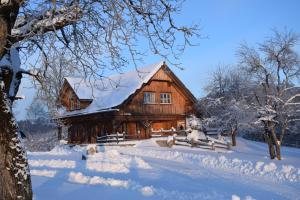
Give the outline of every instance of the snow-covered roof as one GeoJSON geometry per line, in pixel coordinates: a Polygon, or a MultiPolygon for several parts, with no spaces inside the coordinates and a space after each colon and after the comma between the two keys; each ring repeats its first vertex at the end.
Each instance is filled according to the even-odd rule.
{"type": "Polygon", "coordinates": [[[109,76],[107,78],[95,81],[87,81],[82,78],[66,77],[66,80],[70,85],[73,89],[79,99],[83,100],[83,99],[87,100],[88,99],[93,100],[91,104],[86,108],[81,110],[77,110],[69,112],[64,112],[63,117],[70,116],[88,114],[100,112],[115,111],[113,108],[121,104],[131,95],[145,83],[147,83],[151,78],[161,67],[164,63],[162,61],[157,63],[131,71],[131,72],[109,76]]]}

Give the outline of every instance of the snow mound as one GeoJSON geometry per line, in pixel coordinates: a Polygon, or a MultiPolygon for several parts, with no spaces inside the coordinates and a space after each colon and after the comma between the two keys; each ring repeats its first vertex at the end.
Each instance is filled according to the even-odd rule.
{"type": "Polygon", "coordinates": [[[141,192],[143,196],[152,196],[154,193],[154,188],[151,186],[146,186],[142,188],[141,187],[140,192],[141,192]]]}
{"type": "Polygon", "coordinates": [[[86,166],[86,167],[88,170],[92,170],[100,172],[117,173],[128,173],[130,172],[128,168],[122,163],[112,163],[108,162],[94,161],[89,161],[88,159],[86,166]]]}
{"type": "Polygon", "coordinates": [[[187,139],[190,141],[196,141],[200,139],[204,140],[207,139],[204,133],[200,131],[196,130],[192,130],[191,133],[190,132],[187,136],[187,139]]]}
{"type": "Polygon", "coordinates": [[[267,173],[275,171],[277,168],[276,164],[272,162],[271,163],[264,165],[263,172],[263,173],[267,173]]]}
{"type": "Polygon", "coordinates": [[[141,158],[139,157],[135,157],[134,161],[135,161],[137,168],[144,169],[152,169],[152,167],[146,162],[141,158]]]}
{"type": "Polygon", "coordinates": [[[55,146],[49,153],[49,155],[68,155],[72,153],[72,152],[69,146],[65,145],[57,145],[59,146],[55,146]]]}
{"type": "Polygon", "coordinates": [[[128,181],[120,180],[116,179],[108,178],[107,179],[99,176],[95,176],[91,177],[83,175],[81,172],[70,172],[69,175],[69,179],[68,177],[69,182],[76,183],[84,184],[97,185],[102,185],[114,187],[119,187],[128,188],[129,184],[128,181]]]}
{"type": "Polygon", "coordinates": [[[93,155],[89,156],[88,157],[86,164],[86,168],[89,170],[97,171],[97,172],[118,173],[122,173],[126,174],[130,172],[130,167],[135,167],[141,169],[152,169],[152,168],[149,164],[139,157],[135,156],[134,157],[126,155],[121,155],[116,149],[112,149],[104,152],[99,152],[93,155]]]}
{"type": "Polygon", "coordinates": [[[76,162],[71,160],[63,160],[59,159],[55,160],[56,159],[48,160],[43,160],[40,159],[36,160],[29,160],[29,165],[35,167],[41,167],[58,168],[75,168],[76,166],[76,162]]]}
{"type": "Polygon", "coordinates": [[[233,196],[232,194],[232,200],[240,200],[240,197],[234,194],[233,196]]]}
{"type": "Polygon", "coordinates": [[[244,160],[236,158],[231,159],[223,155],[221,156],[215,156],[199,154],[187,153],[176,151],[162,151],[151,149],[143,150],[134,148],[123,149],[123,153],[125,153],[128,155],[132,155],[152,158],[173,161],[184,163],[194,163],[210,168],[229,171],[232,173],[237,173],[254,176],[267,177],[277,181],[288,181],[293,182],[300,181],[300,168],[296,168],[292,166],[288,166],[284,165],[280,167],[276,166],[276,164],[272,162],[268,163],[265,163],[261,161],[255,162],[248,160],[244,160]]]}
{"type": "Polygon", "coordinates": [[[224,156],[217,157],[209,156],[205,156],[201,161],[202,164],[209,167],[229,170],[236,171],[238,171],[243,174],[250,175],[268,177],[278,181],[288,181],[293,182],[300,181],[300,169],[298,169],[292,166],[288,166],[284,165],[280,168],[274,163],[272,162],[265,164],[264,162],[260,161],[259,161],[254,164],[253,162],[246,160],[241,160],[236,158],[232,159],[227,158],[224,156]]]}
{"type": "Polygon", "coordinates": [[[31,175],[36,176],[52,177],[54,177],[56,175],[57,171],[55,170],[30,170],[31,175]]]}
{"type": "Polygon", "coordinates": [[[54,147],[51,151],[45,152],[28,152],[28,155],[50,155],[55,156],[64,155],[68,155],[72,153],[72,151],[70,147],[66,145],[58,145],[54,147]]]}
{"type": "Polygon", "coordinates": [[[256,200],[251,196],[247,196],[243,199],[246,200],[256,200]]]}
{"type": "Polygon", "coordinates": [[[119,155],[121,154],[115,149],[103,152],[99,152],[93,155],[89,156],[88,157],[87,161],[86,166],[87,169],[96,171],[100,172],[119,173],[128,173],[130,172],[129,168],[132,160],[129,156],[123,155],[119,155]]]}

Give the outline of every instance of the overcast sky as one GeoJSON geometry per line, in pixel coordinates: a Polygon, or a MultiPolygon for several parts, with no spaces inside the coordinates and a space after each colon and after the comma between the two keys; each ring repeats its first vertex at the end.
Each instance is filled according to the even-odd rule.
{"type": "MultiPolygon", "coordinates": [[[[182,71],[170,66],[196,97],[201,97],[205,95],[203,88],[209,80],[210,75],[216,68],[220,64],[233,64],[237,62],[237,58],[235,54],[237,48],[240,43],[246,41],[249,45],[254,45],[264,40],[271,32],[272,27],[281,30],[285,28],[290,29],[300,34],[300,0],[186,0],[183,8],[181,12],[176,18],[177,23],[184,24],[198,23],[202,27],[201,34],[208,37],[199,41],[200,45],[196,47],[190,47],[182,56],[180,61],[185,69],[182,71]]],[[[34,92],[29,80],[24,79],[22,82],[19,93],[26,96],[25,100],[19,100],[16,106],[16,118],[19,120],[24,119],[26,115],[26,109],[31,102],[34,92]]],[[[158,61],[162,58],[150,55],[143,59],[146,66],[147,65],[158,61]]],[[[132,69],[129,65],[128,71],[132,69]]],[[[300,53],[299,45],[297,48],[300,53]]]]}

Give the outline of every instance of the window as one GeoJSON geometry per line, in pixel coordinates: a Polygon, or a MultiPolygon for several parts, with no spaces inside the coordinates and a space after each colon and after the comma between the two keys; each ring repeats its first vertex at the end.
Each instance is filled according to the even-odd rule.
{"type": "Polygon", "coordinates": [[[169,93],[161,93],[160,96],[160,103],[163,104],[171,104],[171,94],[169,93]]]}
{"type": "Polygon", "coordinates": [[[155,93],[153,92],[145,92],[144,95],[144,104],[154,104],[155,102],[155,93]]]}
{"type": "Polygon", "coordinates": [[[79,111],[80,107],[80,100],[77,100],[77,108],[79,111]]]}

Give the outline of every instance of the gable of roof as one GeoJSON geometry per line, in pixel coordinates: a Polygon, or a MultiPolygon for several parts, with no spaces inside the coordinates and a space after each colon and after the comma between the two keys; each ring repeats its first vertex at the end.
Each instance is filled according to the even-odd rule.
{"type": "Polygon", "coordinates": [[[192,94],[192,93],[185,85],[173,72],[168,66],[167,68],[168,72],[172,79],[174,79],[175,83],[179,86],[177,87],[180,87],[184,89],[182,90],[189,98],[193,103],[196,103],[197,101],[196,97],[192,94]]]}
{"type": "Polygon", "coordinates": [[[172,80],[172,84],[173,82],[177,88],[178,87],[180,90],[179,92],[182,94],[193,103],[193,104],[197,102],[197,99],[185,85],[173,72],[166,64],[164,64],[154,73],[153,73],[152,77],[139,88],[136,91],[136,92],[129,96],[123,103],[125,105],[131,102],[131,101],[143,88],[145,84],[150,84],[151,81],[162,81],[162,79],[156,79],[155,77],[156,73],[157,73],[161,70],[166,71],[164,72],[168,74],[167,76],[171,79],[170,80],[164,80],[170,82],[168,81],[172,80]]]}

